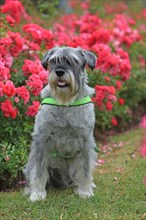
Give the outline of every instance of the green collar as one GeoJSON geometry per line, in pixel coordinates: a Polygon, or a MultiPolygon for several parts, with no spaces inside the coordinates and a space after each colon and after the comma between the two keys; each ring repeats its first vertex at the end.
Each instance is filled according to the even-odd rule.
{"type": "MultiPolygon", "coordinates": [[[[74,157],[76,155],[72,154],[74,155],[70,154],[71,155],[66,154],[62,154],[57,151],[58,150],[55,150],[51,151],[51,156],[54,158],[58,158],[59,157],[63,159],[69,159],[74,157]]],[[[96,153],[98,153],[102,151],[97,147],[94,148],[94,149],[96,153]]]]}
{"type": "Polygon", "coordinates": [[[82,99],[75,100],[72,104],[68,105],[70,106],[58,104],[56,100],[54,98],[50,97],[44,98],[44,99],[41,104],[42,105],[48,105],[61,106],[70,107],[75,106],[79,106],[87,104],[92,102],[91,98],[89,96],[85,96],[87,97],[83,97],[82,99]]]}

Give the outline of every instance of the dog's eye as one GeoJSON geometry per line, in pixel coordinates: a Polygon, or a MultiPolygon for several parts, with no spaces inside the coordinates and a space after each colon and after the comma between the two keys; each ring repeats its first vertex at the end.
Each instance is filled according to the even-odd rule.
{"type": "Polygon", "coordinates": [[[52,59],[48,62],[50,62],[50,64],[55,64],[56,63],[56,59],[52,59]]]}

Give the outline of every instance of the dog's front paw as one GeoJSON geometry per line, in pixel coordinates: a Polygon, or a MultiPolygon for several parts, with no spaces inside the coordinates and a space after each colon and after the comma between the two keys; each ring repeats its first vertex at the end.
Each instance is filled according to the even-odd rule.
{"type": "Polygon", "coordinates": [[[44,200],[46,197],[46,191],[45,190],[43,191],[33,191],[30,196],[30,200],[33,202],[41,200],[44,200]]]}
{"type": "Polygon", "coordinates": [[[84,191],[84,190],[79,189],[75,191],[76,192],[74,193],[79,195],[79,197],[84,198],[88,198],[94,196],[93,190],[88,191],[84,191]]]}

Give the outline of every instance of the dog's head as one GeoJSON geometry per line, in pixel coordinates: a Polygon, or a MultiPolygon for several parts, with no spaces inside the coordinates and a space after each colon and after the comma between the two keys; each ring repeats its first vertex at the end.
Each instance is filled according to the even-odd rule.
{"type": "Polygon", "coordinates": [[[87,65],[93,70],[95,66],[96,60],[96,58],[94,54],[85,50],[80,49],[82,48],[61,47],[63,48],[56,47],[51,50],[47,52],[44,56],[42,60],[42,64],[44,68],[49,70],[49,82],[51,90],[52,96],[53,96],[57,99],[60,104],[68,104],[73,101],[78,94],[82,84],[86,83],[86,79],[84,70],[86,65],[87,65]]]}

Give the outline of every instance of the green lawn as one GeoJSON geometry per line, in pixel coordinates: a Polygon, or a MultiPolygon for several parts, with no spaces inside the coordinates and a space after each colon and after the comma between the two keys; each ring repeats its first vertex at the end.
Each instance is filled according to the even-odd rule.
{"type": "Polygon", "coordinates": [[[19,192],[4,193],[0,193],[0,219],[3,220],[92,220],[96,219],[101,220],[139,220],[145,219],[144,214],[146,211],[144,184],[145,167],[145,160],[139,156],[138,147],[139,149],[143,131],[139,129],[136,129],[113,137],[109,137],[109,142],[111,146],[115,143],[119,144],[122,140],[124,146],[120,147],[112,147],[112,150],[109,155],[105,154],[99,156],[106,161],[103,166],[97,166],[94,174],[95,182],[97,186],[94,197],[89,199],[81,199],[73,193],[73,189],[61,191],[50,189],[46,200],[41,202],[31,203],[23,194],[23,190],[19,192]]]}

